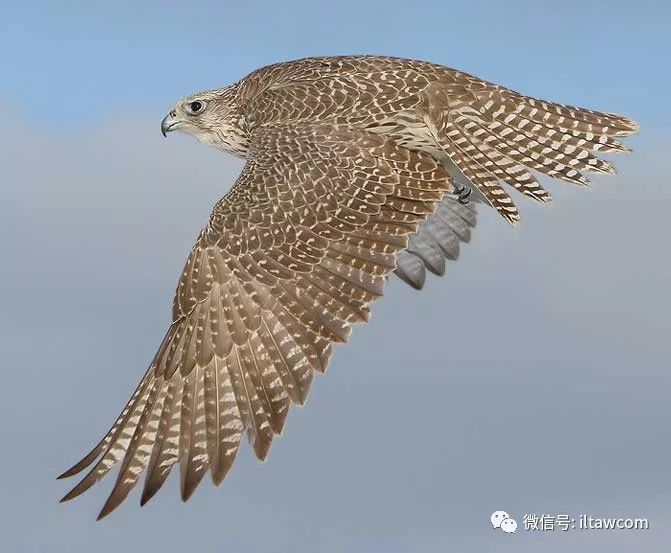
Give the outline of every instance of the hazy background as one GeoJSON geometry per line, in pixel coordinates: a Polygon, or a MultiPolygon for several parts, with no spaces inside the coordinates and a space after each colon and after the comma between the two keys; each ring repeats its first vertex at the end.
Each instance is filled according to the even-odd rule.
{"type": "Polygon", "coordinates": [[[228,551],[233,552],[342,552],[663,551],[671,541],[671,376],[669,218],[671,195],[669,186],[671,9],[663,1],[369,2],[134,2],[104,3],[2,1],[0,23],[0,264],[0,349],[3,363],[0,390],[0,549],[10,552],[228,551]],[[213,205],[233,181],[242,163],[181,136],[161,137],[158,123],[174,102],[188,93],[233,82],[258,66],[309,54],[379,53],[421,58],[457,67],[531,95],[631,115],[642,123],[642,135],[629,140],[636,153],[616,159],[619,176],[597,179],[589,191],[553,184],[554,206],[542,208],[520,198],[523,224],[515,231],[492,213],[483,213],[472,242],[444,279],[431,278],[422,294],[394,279],[367,327],[355,329],[350,345],[338,348],[327,376],[317,378],[307,407],[293,411],[266,464],[257,463],[246,446],[220,489],[205,480],[188,505],[180,503],[175,475],[153,502],[140,511],[137,492],[105,522],[93,523],[114,478],[69,504],[56,504],[72,483],[54,480],[97,441],[121,409],[155,351],[167,325],[173,291],[187,253],[213,205]],[[520,528],[524,513],[649,517],[649,531],[525,532],[520,528]],[[491,529],[490,513],[504,508],[521,523],[516,536],[491,529]]]}

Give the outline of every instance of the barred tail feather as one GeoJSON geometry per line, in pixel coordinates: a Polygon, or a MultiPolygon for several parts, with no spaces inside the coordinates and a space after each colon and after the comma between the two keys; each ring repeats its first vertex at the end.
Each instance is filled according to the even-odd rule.
{"type": "Polygon", "coordinates": [[[459,127],[462,135],[470,141],[470,153],[479,163],[493,175],[513,188],[537,201],[544,203],[551,201],[551,196],[529,172],[526,168],[507,157],[495,149],[477,141],[474,137],[469,136],[465,125],[459,127]]]}
{"type": "Polygon", "coordinates": [[[517,105],[516,112],[531,120],[543,123],[554,128],[559,128],[571,130],[586,134],[604,134],[610,136],[626,136],[639,131],[639,124],[632,119],[616,114],[595,111],[562,104],[548,102],[528,97],[517,95],[519,101],[517,105]]]}
{"type": "Polygon", "coordinates": [[[492,205],[511,223],[516,223],[519,218],[515,206],[500,190],[499,182],[504,182],[526,195],[540,201],[547,202],[551,197],[528,171],[533,170],[574,184],[588,185],[589,181],[582,173],[615,174],[615,167],[609,162],[598,158],[593,152],[625,152],[630,151],[613,137],[629,135],[638,131],[638,124],[626,117],[547,102],[523,96],[513,91],[472,78],[468,85],[453,85],[447,94],[433,89],[427,93],[426,98],[430,127],[438,144],[460,170],[492,205]]]}
{"type": "Polygon", "coordinates": [[[499,184],[498,179],[476,161],[472,156],[473,149],[471,143],[456,125],[449,125],[446,134],[450,141],[443,146],[446,152],[465,176],[482,194],[488,203],[493,207],[508,221],[514,225],[518,223],[520,219],[518,211],[511,198],[499,184]]]}

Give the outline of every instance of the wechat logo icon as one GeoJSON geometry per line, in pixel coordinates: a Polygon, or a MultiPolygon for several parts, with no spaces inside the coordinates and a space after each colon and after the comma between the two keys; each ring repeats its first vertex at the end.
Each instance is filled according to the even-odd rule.
{"type": "Polygon", "coordinates": [[[492,525],[494,529],[500,529],[505,533],[510,534],[515,533],[517,528],[517,523],[514,519],[509,516],[507,512],[498,510],[491,514],[490,520],[492,525]]]}

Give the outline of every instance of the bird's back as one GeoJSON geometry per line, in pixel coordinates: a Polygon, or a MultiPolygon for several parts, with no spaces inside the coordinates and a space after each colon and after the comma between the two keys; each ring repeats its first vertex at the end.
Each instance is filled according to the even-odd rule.
{"type": "Polygon", "coordinates": [[[613,173],[612,165],[592,155],[591,151],[622,151],[626,149],[612,137],[630,134],[639,128],[636,123],[624,117],[538,100],[459,71],[428,62],[386,57],[364,56],[310,58],[268,66],[252,73],[239,83],[239,99],[251,132],[257,127],[278,124],[317,124],[342,125],[388,136],[404,147],[425,152],[436,158],[453,164],[503,217],[514,224],[519,220],[518,210],[499,183],[505,182],[531,198],[545,202],[551,197],[526,169],[532,169],[551,176],[579,184],[588,183],[582,172],[613,173]]]}
{"type": "Polygon", "coordinates": [[[398,114],[416,112],[422,103],[422,94],[433,83],[441,83],[442,87],[453,87],[459,84],[476,84],[480,87],[493,86],[467,74],[432,63],[391,57],[361,56],[341,56],[337,57],[316,57],[275,64],[254,71],[240,82],[240,96],[247,116],[253,125],[305,121],[315,122],[320,120],[366,127],[376,127],[398,114]]]}

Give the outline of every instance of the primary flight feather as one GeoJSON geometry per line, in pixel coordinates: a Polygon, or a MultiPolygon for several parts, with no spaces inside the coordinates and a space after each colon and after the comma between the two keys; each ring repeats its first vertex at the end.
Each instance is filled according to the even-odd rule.
{"type": "Polygon", "coordinates": [[[233,188],[215,206],[186,263],[174,298],[172,322],[145,376],[111,429],[87,456],[61,476],[71,476],[93,465],[86,475],[63,499],[77,497],[120,463],[117,479],[100,517],[118,507],[145,472],[142,505],[160,489],[174,464],[180,464],[181,496],[186,501],[209,469],[215,485],[226,477],[245,433],[259,459],[266,459],[273,437],[281,432],[291,403],[305,403],[314,372],[325,371],[333,344],[347,341],[352,324],[369,320],[369,303],[382,295],[386,278],[393,272],[417,289],[423,287],[426,270],[443,275],[446,259],[457,259],[460,242],[468,242],[475,219],[474,201],[490,205],[512,225],[520,221],[517,209],[503,184],[541,203],[551,199],[531,170],[579,185],[589,184],[583,173],[614,173],[613,166],[593,153],[628,151],[616,138],[637,132],[639,125],[626,117],[541,101],[438,64],[386,57],[356,56],[311,58],[263,67],[231,86],[196,94],[178,102],[161,123],[162,134],[179,130],[247,161],[233,188]]]}

